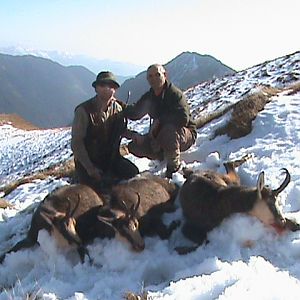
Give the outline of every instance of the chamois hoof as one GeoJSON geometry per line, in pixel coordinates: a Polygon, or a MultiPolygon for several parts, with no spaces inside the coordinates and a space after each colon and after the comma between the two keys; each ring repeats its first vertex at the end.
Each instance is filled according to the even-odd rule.
{"type": "Polygon", "coordinates": [[[5,254],[1,256],[0,257],[0,264],[2,264],[6,256],[5,254]]]}
{"type": "Polygon", "coordinates": [[[175,251],[180,255],[185,255],[189,253],[193,252],[200,246],[198,245],[196,246],[182,246],[174,248],[175,251]]]}

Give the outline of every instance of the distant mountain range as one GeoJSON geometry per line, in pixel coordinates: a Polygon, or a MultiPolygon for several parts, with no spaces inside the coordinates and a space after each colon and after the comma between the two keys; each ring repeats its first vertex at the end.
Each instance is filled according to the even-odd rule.
{"type": "Polygon", "coordinates": [[[46,58],[57,62],[65,66],[77,66],[79,65],[84,66],[96,74],[104,70],[109,70],[113,72],[121,83],[125,80],[129,78],[134,76],[143,70],[145,67],[129,63],[110,60],[108,59],[99,59],[85,55],[76,55],[69,53],[65,52],[53,51],[46,51],[42,50],[30,49],[23,47],[0,47],[0,53],[12,55],[31,55],[46,58]]]}
{"type": "MultiPolygon", "coordinates": [[[[183,52],[165,65],[169,80],[180,88],[184,90],[192,86],[201,82],[211,80],[215,78],[218,78],[235,73],[235,71],[210,55],[203,55],[193,52],[183,52]]],[[[141,96],[144,93],[150,88],[146,78],[146,71],[143,71],[134,78],[127,79],[118,90],[117,95],[120,99],[125,100],[127,97],[129,91],[131,92],[130,103],[136,102],[141,96]]]]}
{"type": "Polygon", "coordinates": [[[33,124],[43,128],[59,127],[69,125],[73,118],[73,111],[76,105],[95,94],[91,84],[95,79],[95,74],[81,66],[77,66],[65,67],[48,59],[41,58],[29,55],[23,56],[15,56],[0,54],[0,113],[12,114],[13,113],[17,114],[33,124]]]}
{"type": "MultiPolygon", "coordinates": [[[[9,114],[17,114],[33,124],[42,128],[61,127],[70,125],[72,121],[74,108],[83,101],[91,97],[95,94],[91,84],[95,79],[96,75],[83,66],[64,66],[52,60],[31,55],[19,56],[15,56],[4,54],[0,54],[0,113],[9,114]]],[[[165,65],[169,76],[170,80],[179,87],[183,89],[199,83],[203,81],[212,79],[216,77],[221,77],[226,74],[231,74],[236,72],[211,56],[188,52],[184,52],[165,65]]],[[[144,71],[132,79],[127,80],[123,83],[118,91],[118,95],[120,99],[126,101],[128,90],[131,90],[131,102],[137,100],[149,87],[146,78],[146,72],[144,71]]]]}

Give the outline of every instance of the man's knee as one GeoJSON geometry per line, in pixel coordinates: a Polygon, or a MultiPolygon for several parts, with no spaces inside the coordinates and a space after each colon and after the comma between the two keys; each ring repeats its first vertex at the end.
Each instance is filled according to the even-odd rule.
{"type": "Polygon", "coordinates": [[[175,126],[171,124],[167,124],[163,126],[158,135],[156,139],[157,144],[163,149],[164,153],[165,151],[172,152],[176,151],[179,147],[179,136],[175,126]]]}
{"type": "Polygon", "coordinates": [[[170,135],[175,135],[178,129],[175,125],[171,124],[166,124],[162,126],[159,132],[159,135],[169,136],[170,135]]]}
{"type": "Polygon", "coordinates": [[[130,142],[128,145],[128,151],[137,157],[141,157],[139,158],[145,157],[152,160],[152,159],[156,160],[154,159],[162,160],[162,154],[159,148],[158,151],[154,151],[154,150],[151,145],[151,140],[150,138],[146,138],[143,144],[139,145],[133,142],[130,142]]]}
{"type": "Polygon", "coordinates": [[[120,179],[129,179],[135,176],[139,173],[139,170],[137,166],[129,160],[123,157],[121,157],[115,161],[114,162],[112,165],[112,170],[111,168],[112,173],[120,179]]]}

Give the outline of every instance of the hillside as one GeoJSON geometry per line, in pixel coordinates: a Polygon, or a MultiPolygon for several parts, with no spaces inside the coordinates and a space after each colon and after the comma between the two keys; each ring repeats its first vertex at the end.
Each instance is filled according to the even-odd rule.
{"type": "MultiPolygon", "coordinates": [[[[165,65],[169,80],[183,90],[200,83],[201,82],[210,80],[214,78],[218,78],[230,74],[235,74],[234,70],[228,67],[213,57],[208,55],[203,55],[193,52],[183,52],[165,65]]],[[[125,81],[117,92],[117,96],[124,101],[126,100],[128,92],[129,90],[131,93],[130,103],[137,101],[143,93],[144,93],[149,89],[149,85],[146,79],[146,71],[139,73],[135,78],[129,79],[125,81]]]]}
{"type": "Polygon", "coordinates": [[[35,125],[42,128],[59,127],[69,125],[73,117],[73,111],[76,105],[92,96],[94,92],[91,83],[96,77],[93,73],[82,67],[65,67],[48,59],[40,58],[28,55],[26,56],[13,56],[0,54],[0,112],[7,114],[16,114],[35,125]]]}
{"type": "MultiPolygon", "coordinates": [[[[186,255],[178,255],[174,247],[192,245],[181,233],[181,228],[176,229],[168,240],[161,240],[157,237],[145,237],[145,251],[136,253],[118,239],[96,239],[87,247],[94,262],[81,264],[76,251],[60,249],[46,231],[40,231],[38,239],[40,245],[7,255],[5,261],[0,266],[0,299],[66,299],[70,300],[89,299],[130,300],[161,299],[165,300],[198,299],[266,299],[293,300],[299,298],[300,288],[300,232],[283,232],[279,234],[271,227],[266,227],[257,219],[246,214],[238,213],[226,219],[208,235],[209,243],[201,245],[197,250],[186,255]]],[[[284,179],[282,168],[286,168],[291,174],[290,184],[281,192],[277,203],[285,216],[300,222],[300,114],[300,52],[296,52],[231,75],[201,83],[187,90],[186,95],[195,117],[209,116],[218,111],[228,111],[198,127],[196,143],[181,156],[183,164],[195,170],[209,169],[224,173],[223,163],[229,160],[238,159],[248,153],[253,153],[253,159],[238,168],[242,184],[254,188],[259,174],[264,170],[266,185],[276,190],[284,179]],[[264,95],[268,98],[252,120],[250,130],[246,135],[231,138],[226,132],[216,136],[217,131],[229,124],[238,105],[247,99],[255,99],[254,95],[264,95]]],[[[0,187],[57,165],[63,165],[72,155],[70,147],[70,128],[29,131],[20,130],[6,124],[0,127],[0,149],[0,187]]],[[[26,235],[34,208],[55,188],[70,184],[70,178],[50,176],[22,184],[5,196],[6,200],[15,207],[0,210],[0,255],[26,235]]],[[[140,171],[147,170],[156,175],[162,175],[166,169],[165,163],[127,155],[129,159],[139,166],[140,171]]],[[[167,224],[174,220],[184,221],[178,198],[176,212],[164,214],[163,221],[167,224]]],[[[149,125],[148,118],[135,122],[130,122],[129,126],[143,133],[149,125]]],[[[181,187],[185,180],[180,170],[171,179],[181,187]]]]}
{"type": "Polygon", "coordinates": [[[25,120],[19,116],[15,114],[0,114],[0,126],[6,125],[10,125],[16,128],[24,130],[34,130],[39,129],[38,127],[25,120]]]}

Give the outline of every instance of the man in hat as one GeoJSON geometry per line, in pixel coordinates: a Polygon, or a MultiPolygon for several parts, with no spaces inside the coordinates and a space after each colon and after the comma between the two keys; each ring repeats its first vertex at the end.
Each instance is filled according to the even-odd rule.
{"type": "Polygon", "coordinates": [[[96,79],[92,84],[95,89],[96,95],[92,98],[82,103],[75,108],[75,114],[72,126],[72,135],[71,146],[74,156],[76,174],[78,179],[79,183],[86,184],[99,191],[103,184],[108,178],[125,179],[129,179],[139,173],[138,168],[130,161],[120,155],[119,148],[121,136],[126,129],[126,123],[123,115],[120,113],[125,105],[114,97],[116,89],[120,86],[112,72],[105,71],[99,73],[96,79]]]}
{"type": "Polygon", "coordinates": [[[172,174],[178,170],[180,166],[180,152],[189,149],[195,141],[197,136],[195,123],[192,118],[190,113],[190,109],[184,94],[181,90],[167,80],[166,72],[163,66],[158,64],[153,64],[147,70],[147,79],[151,87],[149,91],[144,94],[138,102],[131,106],[126,107],[123,113],[126,118],[133,120],[139,119],[148,114],[152,120],[149,132],[145,135],[141,135],[137,133],[132,134],[132,142],[127,146],[130,152],[139,157],[146,157],[150,159],[166,160],[167,166],[166,177],[172,178],[172,174]]]}

